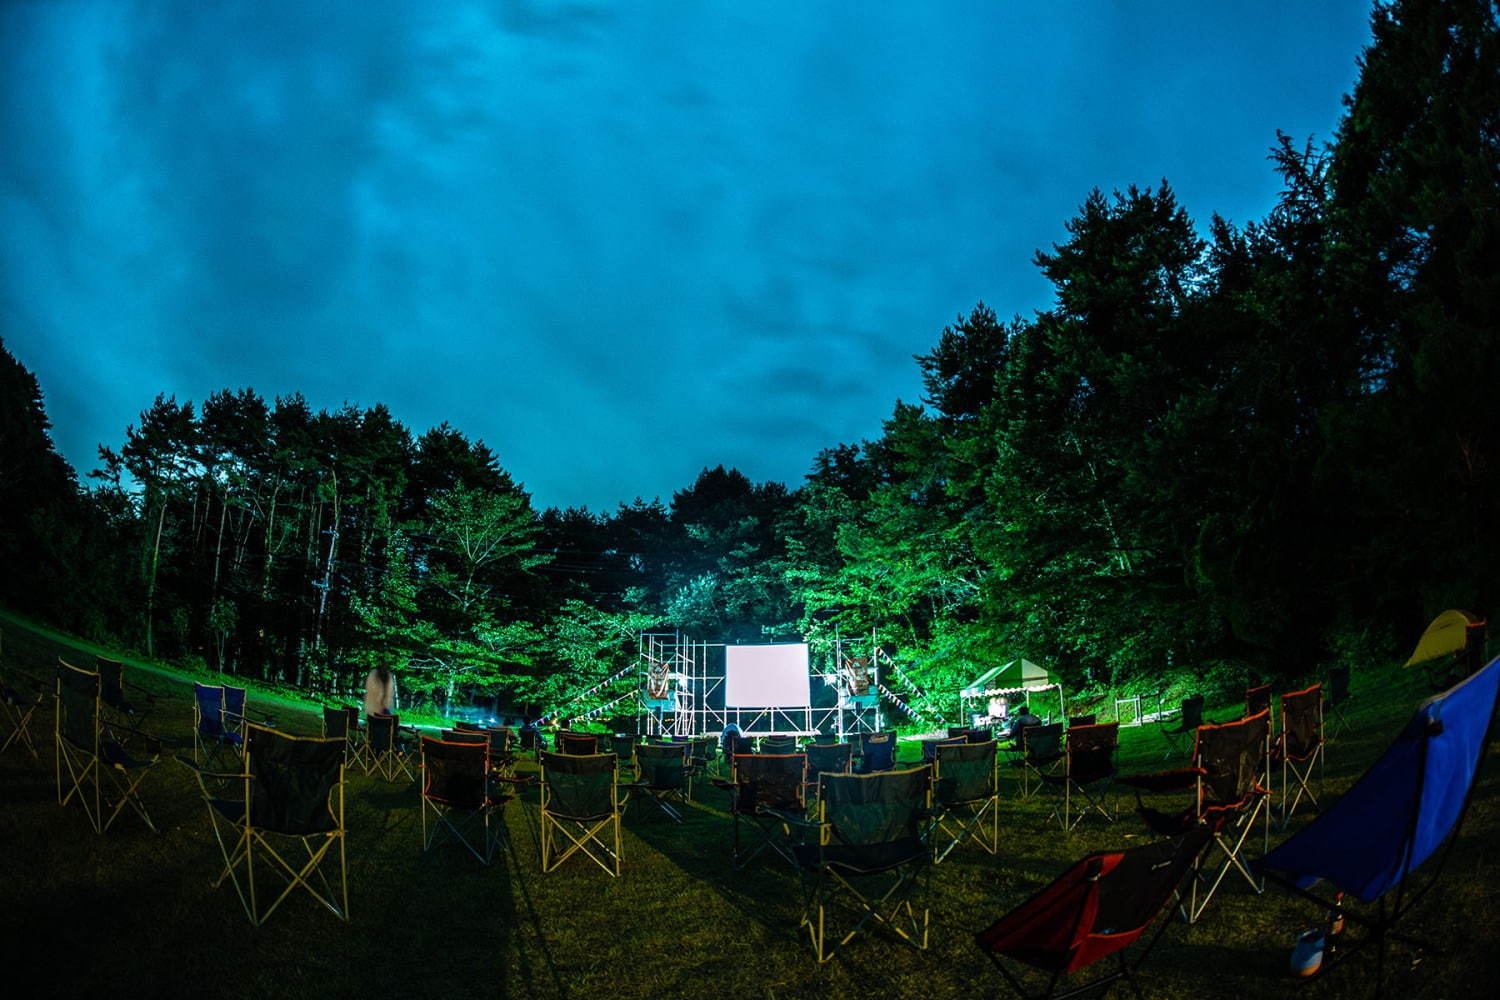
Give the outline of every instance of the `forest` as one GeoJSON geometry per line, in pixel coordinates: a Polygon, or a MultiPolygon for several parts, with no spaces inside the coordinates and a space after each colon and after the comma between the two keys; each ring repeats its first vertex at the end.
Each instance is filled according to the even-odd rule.
{"type": "Polygon", "coordinates": [[[1372,41],[1334,137],[1266,137],[1282,194],[1266,218],[1240,223],[1189,214],[1168,181],[1085,196],[1061,241],[1033,258],[1054,289],[1052,307],[1026,318],[967,302],[918,357],[923,399],[896,402],[877,439],[835,443],[813,456],[801,483],[753,482],[733,468],[711,467],[666,499],[635,499],[609,511],[538,509],[499,455],[451,425],[415,432],[379,403],[315,412],[301,396],[269,399],[232,385],[198,402],[158,396],[88,470],[72,470],[53,448],[40,383],[0,342],[0,605],[94,639],[109,639],[159,660],[323,691],[348,691],[378,661],[396,666],[406,690],[441,708],[489,700],[533,715],[551,711],[632,663],[640,629],[673,629],[716,642],[871,633],[906,665],[914,687],[947,693],[1002,655],[1046,662],[1077,689],[1148,689],[1186,671],[1210,684],[1298,676],[1327,661],[1390,657],[1447,606],[1487,615],[1495,606],[1500,425],[1500,10],[1494,2],[1402,2],[1376,7],[1372,41]]]}

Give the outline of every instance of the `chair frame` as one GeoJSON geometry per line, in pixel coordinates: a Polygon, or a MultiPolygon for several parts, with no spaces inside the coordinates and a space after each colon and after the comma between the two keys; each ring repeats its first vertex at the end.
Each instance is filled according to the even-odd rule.
{"type": "Polygon", "coordinates": [[[378,714],[366,718],[368,758],[366,772],[367,776],[378,771],[385,780],[396,781],[398,774],[404,774],[407,780],[415,781],[417,775],[411,764],[411,750],[402,747],[402,736],[416,738],[420,734],[412,727],[399,725],[399,714],[378,714]],[[384,748],[377,746],[375,734],[378,726],[388,725],[390,729],[390,744],[384,748]]]}
{"type": "Polygon", "coordinates": [[[1064,734],[1063,723],[1045,723],[1034,726],[1024,726],[1012,750],[1018,756],[1010,762],[1012,766],[1021,768],[1021,779],[1019,798],[1028,802],[1043,785],[1038,779],[1034,790],[1030,778],[1033,773],[1040,779],[1048,766],[1055,766],[1058,761],[1063,759],[1062,741],[1064,734]],[[1041,755],[1034,753],[1031,743],[1031,734],[1036,731],[1044,731],[1049,734],[1055,733],[1058,741],[1056,751],[1048,750],[1041,755]]]}
{"type": "Polygon", "coordinates": [[[1181,756],[1184,748],[1178,743],[1179,738],[1193,739],[1198,727],[1205,724],[1204,710],[1205,700],[1202,695],[1193,695],[1181,700],[1176,725],[1171,728],[1163,726],[1158,730],[1168,748],[1162,759],[1181,756]]]}
{"type": "Polygon", "coordinates": [[[0,746],[1,755],[13,745],[19,745],[28,751],[33,759],[40,760],[40,754],[30,730],[32,720],[49,695],[46,686],[40,681],[29,675],[22,675],[25,692],[18,686],[11,684],[0,685],[0,712],[4,718],[9,730],[0,746]]]}
{"type": "MultiPolygon", "coordinates": [[[[1061,811],[1054,807],[1052,814],[1065,832],[1070,832],[1092,813],[1097,813],[1110,823],[1115,821],[1117,811],[1111,811],[1106,804],[1105,796],[1113,784],[1117,771],[1113,758],[1118,748],[1118,722],[1071,727],[1065,735],[1063,757],[1064,773],[1039,775],[1045,785],[1062,785],[1061,811]],[[1112,732],[1112,742],[1109,748],[1109,770],[1080,781],[1075,775],[1075,731],[1085,734],[1084,738],[1104,737],[1112,732]],[[1076,815],[1072,811],[1074,788],[1084,801],[1076,815]],[[1089,788],[1103,783],[1102,787],[1097,794],[1091,794],[1089,788]]],[[[1099,748],[1084,748],[1097,751],[1099,748]]]]}
{"type": "Polygon", "coordinates": [[[503,816],[503,809],[510,795],[494,796],[489,740],[485,732],[457,730],[459,734],[479,738],[452,740],[421,736],[419,743],[420,790],[423,846],[424,853],[446,839],[456,840],[485,866],[491,862],[506,832],[503,816]],[[433,789],[436,771],[442,770],[435,756],[429,764],[429,753],[475,758],[473,762],[464,762],[475,770],[474,778],[479,782],[479,800],[466,804],[454,803],[440,798],[433,789]],[[464,826],[478,825],[477,846],[464,826]]]}
{"type": "MultiPolygon", "coordinates": [[[[694,769],[689,757],[690,747],[688,743],[637,743],[633,748],[633,768],[636,779],[628,785],[629,793],[626,805],[640,793],[644,795],[658,807],[669,819],[679,824],[683,823],[683,812],[669,800],[675,799],[683,808],[692,797],[692,782],[694,769]],[[677,751],[681,758],[681,781],[677,784],[658,784],[648,773],[655,775],[656,771],[643,766],[642,762],[643,750],[646,758],[665,755],[661,751],[677,751]]],[[[670,769],[672,764],[665,765],[670,769]]]]}
{"type": "Polygon", "coordinates": [[[997,855],[999,846],[999,765],[997,744],[993,740],[983,744],[938,744],[934,749],[932,792],[933,818],[929,836],[935,838],[941,833],[949,841],[943,845],[934,844],[934,864],[940,863],[965,840],[972,839],[991,855],[997,855]],[[962,757],[974,751],[967,748],[988,746],[991,757],[991,772],[989,794],[976,798],[944,801],[941,794],[945,757],[962,757]],[[967,816],[959,816],[959,810],[967,812],[967,816]]]}
{"type": "Polygon", "coordinates": [[[914,768],[845,775],[825,774],[820,780],[816,819],[798,824],[815,834],[815,843],[798,850],[805,856],[816,848],[816,861],[798,866],[802,876],[803,911],[798,929],[806,929],[820,964],[828,961],[872,921],[889,929],[901,940],[919,951],[928,949],[929,909],[923,908],[919,914],[910,897],[916,891],[918,880],[929,874],[932,855],[924,830],[919,835],[921,850],[884,867],[860,871],[827,856],[828,848],[840,846],[837,825],[828,818],[829,790],[833,783],[908,780],[908,776],[921,772],[927,776],[918,812],[931,818],[931,769],[925,765],[914,768]],[[830,895],[841,890],[849,895],[861,911],[857,921],[830,947],[827,914],[830,895]],[[884,891],[861,892],[854,880],[867,876],[876,877],[888,873],[894,876],[884,891]]]}
{"type": "Polygon", "coordinates": [[[253,794],[256,777],[254,744],[263,738],[310,744],[342,742],[336,737],[297,737],[254,723],[246,724],[247,749],[239,772],[211,772],[184,758],[175,758],[195,774],[209,812],[213,832],[224,859],[224,868],[212,884],[215,889],[229,878],[253,927],[261,927],[298,886],[342,920],[349,921],[348,870],[345,842],[345,790],[346,768],[342,758],[327,793],[327,802],[334,829],[307,834],[277,831],[253,825],[253,794]],[[256,858],[258,852],[273,863],[267,867],[286,883],[268,906],[264,905],[258,889],[256,858]],[[237,820],[215,807],[211,786],[239,785],[243,810],[237,820]],[[336,845],[339,864],[337,893],[321,867],[336,845]],[[301,847],[306,859],[289,860],[277,846],[277,840],[301,847]],[[315,873],[322,888],[310,880],[315,873]]]}
{"type": "Polygon", "coordinates": [[[786,754],[736,754],[733,759],[732,781],[717,783],[731,791],[730,813],[732,822],[732,858],[735,869],[741,869],[768,847],[788,862],[793,862],[790,844],[796,820],[804,819],[807,808],[805,790],[807,755],[801,752],[786,754]],[[798,775],[788,787],[793,790],[794,802],[774,806],[754,791],[753,784],[744,772],[760,765],[772,766],[770,762],[784,762],[788,771],[795,769],[798,775]],[[740,828],[742,820],[756,826],[759,836],[750,848],[742,848],[740,828]]]}
{"type": "Polygon", "coordinates": [[[540,834],[541,869],[545,874],[555,871],[569,858],[576,854],[583,854],[612,877],[620,876],[623,857],[622,812],[618,778],[618,758],[613,754],[598,754],[585,757],[563,755],[541,750],[538,757],[541,769],[540,834]],[[576,818],[548,811],[553,797],[546,779],[548,761],[559,759],[572,762],[597,760],[610,757],[610,812],[594,817],[576,818]],[[613,834],[613,847],[598,836],[611,826],[613,834]],[[567,845],[559,851],[558,842],[559,832],[567,845]],[[591,844],[596,845],[600,853],[591,848],[591,844]]]}
{"type": "Polygon", "coordinates": [[[223,685],[193,683],[194,734],[194,761],[199,764],[211,763],[223,771],[222,753],[227,749],[237,761],[240,757],[243,745],[243,737],[240,725],[229,722],[223,685]],[[209,691],[218,691],[218,707],[216,720],[205,714],[204,696],[209,691]]]}
{"type": "Polygon", "coordinates": [[[1310,786],[1315,766],[1318,771],[1318,783],[1321,790],[1326,767],[1326,741],[1323,691],[1321,684],[1315,684],[1300,691],[1282,694],[1280,709],[1282,722],[1272,747],[1273,759],[1279,759],[1281,764],[1280,815],[1277,823],[1278,829],[1285,829],[1303,798],[1307,798],[1314,811],[1322,811],[1317,795],[1310,786]],[[1288,722],[1288,699],[1310,698],[1316,698],[1311,747],[1292,747],[1291,742],[1293,734],[1288,722]],[[1295,794],[1291,794],[1294,781],[1296,786],[1295,794]]]}
{"type": "Polygon", "coordinates": [[[56,788],[59,805],[66,807],[76,797],[82,805],[93,829],[100,835],[108,830],[128,806],[155,833],[157,829],[140,797],[139,786],[160,758],[161,744],[155,737],[103,718],[100,675],[59,659],[55,693],[56,712],[54,732],[56,788]],[[64,686],[78,685],[79,691],[90,687],[92,705],[87,727],[90,734],[88,745],[80,744],[67,734],[64,686]],[[124,747],[125,738],[145,747],[148,759],[135,758],[124,747]],[[106,775],[116,798],[112,803],[103,796],[106,775]],[[113,804],[113,808],[105,816],[104,807],[113,804]]]}

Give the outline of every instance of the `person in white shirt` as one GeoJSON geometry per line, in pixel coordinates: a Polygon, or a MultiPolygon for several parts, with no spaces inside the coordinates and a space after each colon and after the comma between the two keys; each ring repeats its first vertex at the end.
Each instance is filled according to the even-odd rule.
{"type": "Polygon", "coordinates": [[[397,683],[393,672],[383,664],[377,666],[368,673],[365,683],[364,708],[366,716],[378,714],[394,714],[397,706],[397,683]]]}

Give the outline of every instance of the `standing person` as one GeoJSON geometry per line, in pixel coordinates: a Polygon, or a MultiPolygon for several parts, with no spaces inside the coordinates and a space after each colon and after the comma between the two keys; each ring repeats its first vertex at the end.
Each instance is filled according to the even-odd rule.
{"type": "Polygon", "coordinates": [[[364,707],[366,716],[381,714],[394,714],[397,706],[397,684],[395,676],[389,667],[383,663],[373,668],[366,677],[365,686],[364,707]]]}

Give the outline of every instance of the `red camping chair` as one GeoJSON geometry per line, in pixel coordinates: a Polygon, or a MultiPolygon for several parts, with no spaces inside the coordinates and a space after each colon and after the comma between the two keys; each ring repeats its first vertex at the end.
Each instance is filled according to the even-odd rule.
{"type": "Polygon", "coordinates": [[[1159,841],[1121,851],[1093,854],[1081,860],[1032,897],[977,935],[975,941],[1024,1000],[1055,1000],[1087,994],[1105,995],[1116,980],[1125,979],[1139,997],[1135,975],[1169,922],[1163,921],[1132,960],[1126,954],[1179,892],[1181,881],[1192,870],[1211,835],[1207,827],[1197,826],[1179,839],[1159,841]],[[1057,993],[1062,978],[1113,955],[1118,959],[1113,971],[1057,993]],[[1034,992],[1020,970],[1012,970],[1002,958],[1022,963],[1047,975],[1041,990],[1034,992]]]}

